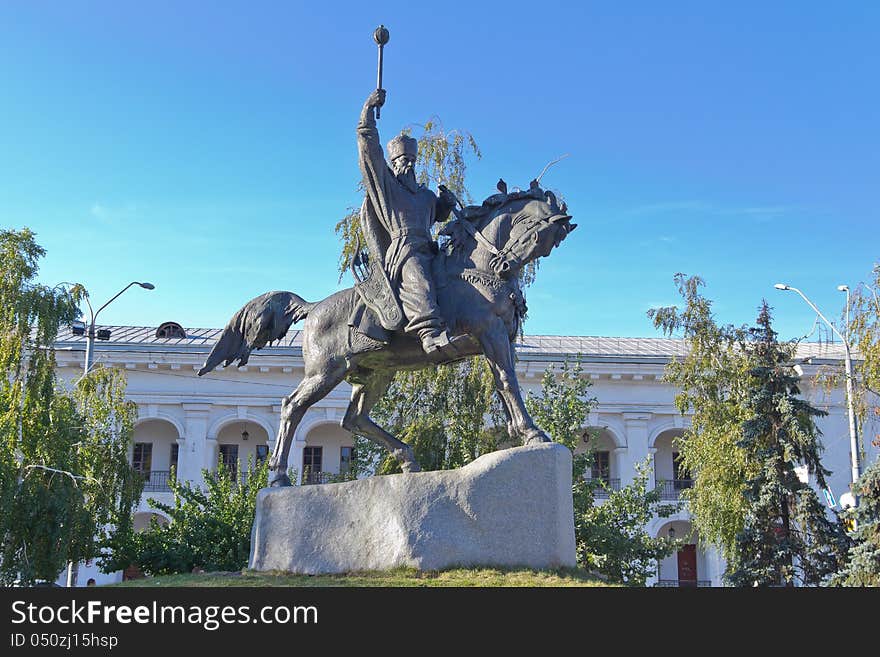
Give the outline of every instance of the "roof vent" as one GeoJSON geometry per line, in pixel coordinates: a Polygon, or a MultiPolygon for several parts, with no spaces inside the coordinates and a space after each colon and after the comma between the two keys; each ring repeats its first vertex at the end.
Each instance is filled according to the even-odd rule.
{"type": "Polygon", "coordinates": [[[175,322],[163,322],[157,329],[155,335],[156,338],[164,339],[181,338],[187,338],[185,331],[181,325],[175,322]]]}

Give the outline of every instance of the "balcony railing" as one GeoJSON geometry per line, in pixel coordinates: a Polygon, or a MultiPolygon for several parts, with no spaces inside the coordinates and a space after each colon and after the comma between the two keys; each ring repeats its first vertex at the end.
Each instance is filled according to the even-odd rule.
{"type": "Polygon", "coordinates": [[[308,471],[303,474],[302,481],[302,485],[309,485],[330,483],[339,475],[334,475],[333,473],[321,471],[311,472],[308,471]]]}
{"type": "Polygon", "coordinates": [[[661,481],[657,483],[661,488],[661,499],[666,500],[676,500],[680,498],[681,491],[691,488],[693,485],[693,480],[689,479],[675,479],[671,480],[661,481]]]}
{"type": "Polygon", "coordinates": [[[688,588],[701,587],[699,588],[710,587],[712,586],[711,581],[703,580],[665,580],[661,579],[653,586],[658,587],[688,588]]]}
{"type": "Polygon", "coordinates": [[[145,492],[169,492],[170,490],[169,479],[172,477],[170,471],[151,471],[148,473],[144,473],[145,483],[143,490],[145,492]]]}
{"type": "Polygon", "coordinates": [[[347,473],[334,473],[326,471],[311,472],[307,471],[303,474],[302,481],[302,485],[306,485],[332,483],[336,483],[354,479],[354,477],[347,473]]]}
{"type": "Polygon", "coordinates": [[[603,482],[605,487],[598,485],[594,490],[594,499],[606,499],[610,497],[610,492],[620,490],[620,479],[593,478],[589,477],[585,477],[585,481],[589,483],[597,482],[603,482]]]}

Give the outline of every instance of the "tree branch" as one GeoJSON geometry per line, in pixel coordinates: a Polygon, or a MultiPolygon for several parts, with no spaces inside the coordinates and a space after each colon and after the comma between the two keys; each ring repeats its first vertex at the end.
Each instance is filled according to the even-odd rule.
{"type": "Polygon", "coordinates": [[[535,180],[539,183],[541,179],[550,167],[554,165],[560,161],[570,156],[571,155],[567,153],[562,155],[556,159],[552,161],[547,164],[539,175],[535,180]]]}
{"type": "Polygon", "coordinates": [[[58,469],[47,466],[36,464],[24,466],[23,470],[39,469],[69,476],[74,482],[74,484],[78,486],[77,481],[78,479],[83,480],[89,479],[87,477],[74,475],[74,474],[68,471],[58,469]]]}

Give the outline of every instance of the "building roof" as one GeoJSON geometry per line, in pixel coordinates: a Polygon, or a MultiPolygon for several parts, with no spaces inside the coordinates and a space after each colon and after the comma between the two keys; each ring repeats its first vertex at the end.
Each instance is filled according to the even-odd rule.
{"type": "MultiPolygon", "coordinates": [[[[541,360],[578,356],[585,359],[618,360],[623,359],[661,361],[686,355],[687,351],[684,340],[672,338],[634,338],[622,337],[526,335],[514,345],[519,358],[541,360]]],[[[125,350],[138,346],[161,351],[179,351],[208,352],[219,338],[223,329],[211,328],[186,328],[186,338],[156,338],[156,327],[114,326],[98,326],[99,329],[111,329],[110,341],[101,341],[102,348],[125,350]]],[[[843,344],[824,342],[802,342],[798,347],[798,357],[819,360],[843,360],[845,352],[843,344]]],[[[283,339],[266,348],[264,352],[298,350],[302,348],[302,330],[291,330],[283,339]]],[[[60,349],[76,349],[79,344],[84,348],[86,337],[73,335],[70,328],[63,328],[55,344],[60,349]]]]}

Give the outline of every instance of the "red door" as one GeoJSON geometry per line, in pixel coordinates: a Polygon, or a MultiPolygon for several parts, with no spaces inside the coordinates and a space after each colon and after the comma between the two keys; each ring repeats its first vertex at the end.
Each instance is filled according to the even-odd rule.
{"type": "Polygon", "coordinates": [[[678,566],[678,574],[679,586],[697,586],[697,571],[696,544],[689,544],[684,546],[677,554],[678,566]]]}

